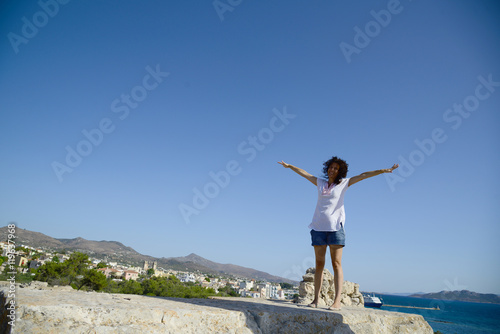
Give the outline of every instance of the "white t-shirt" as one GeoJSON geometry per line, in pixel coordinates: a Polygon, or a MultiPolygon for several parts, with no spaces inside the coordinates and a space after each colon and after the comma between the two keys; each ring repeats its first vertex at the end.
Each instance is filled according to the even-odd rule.
{"type": "Polygon", "coordinates": [[[328,188],[328,181],[323,179],[317,178],[318,201],[311,224],[307,227],[316,231],[326,231],[331,232],[340,230],[345,221],[344,196],[348,187],[349,182],[349,178],[342,179],[339,185],[332,184],[332,187],[328,188]]]}

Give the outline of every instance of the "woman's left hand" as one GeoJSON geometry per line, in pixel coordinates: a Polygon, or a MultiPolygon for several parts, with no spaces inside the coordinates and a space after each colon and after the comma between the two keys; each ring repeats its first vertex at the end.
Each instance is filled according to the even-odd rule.
{"type": "Polygon", "coordinates": [[[393,173],[391,172],[399,167],[399,166],[398,164],[394,164],[391,168],[385,170],[385,172],[389,173],[393,173]]]}

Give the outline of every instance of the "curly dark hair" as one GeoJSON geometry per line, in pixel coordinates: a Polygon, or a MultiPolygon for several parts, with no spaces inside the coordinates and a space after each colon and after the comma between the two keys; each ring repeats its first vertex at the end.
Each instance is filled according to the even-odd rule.
{"type": "Polygon", "coordinates": [[[326,179],[328,180],[328,169],[332,163],[337,163],[339,166],[339,171],[335,180],[334,181],[335,184],[339,184],[341,180],[342,179],[346,177],[348,170],[348,165],[346,161],[335,156],[323,163],[323,173],[326,179]]]}

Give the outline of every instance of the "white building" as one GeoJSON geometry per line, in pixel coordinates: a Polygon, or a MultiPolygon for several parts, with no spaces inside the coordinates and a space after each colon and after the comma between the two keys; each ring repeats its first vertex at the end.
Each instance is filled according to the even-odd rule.
{"type": "Polygon", "coordinates": [[[256,291],[240,290],[239,292],[241,297],[248,297],[257,298],[261,298],[261,296],[260,292],[256,291]]]}
{"type": "Polygon", "coordinates": [[[182,282],[196,282],[196,280],[194,274],[190,273],[183,273],[178,276],[178,279],[182,282]]]}
{"type": "Polygon", "coordinates": [[[269,298],[274,299],[284,299],[285,297],[284,292],[279,284],[274,284],[270,286],[270,289],[269,298]]]}
{"type": "Polygon", "coordinates": [[[250,281],[241,281],[239,287],[241,288],[239,289],[250,290],[253,288],[255,284],[254,280],[250,281]]]}
{"type": "Polygon", "coordinates": [[[258,284],[258,289],[261,293],[261,297],[264,298],[270,298],[271,286],[271,284],[269,283],[262,283],[258,284]]]}

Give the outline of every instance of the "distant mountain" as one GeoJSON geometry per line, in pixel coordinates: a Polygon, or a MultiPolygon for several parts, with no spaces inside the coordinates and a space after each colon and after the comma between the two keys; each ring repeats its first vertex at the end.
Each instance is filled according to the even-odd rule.
{"type": "Polygon", "coordinates": [[[416,294],[423,294],[426,292],[421,292],[403,293],[385,292],[380,292],[377,294],[389,295],[398,296],[402,296],[407,297],[416,294]]]}
{"type": "MultiPolygon", "coordinates": [[[[141,254],[117,241],[92,241],[81,238],[67,239],[56,239],[41,233],[27,230],[18,227],[16,230],[16,244],[23,244],[39,248],[43,248],[58,251],[79,251],[90,255],[96,257],[131,265],[142,266],[145,260],[150,261],[157,261],[159,266],[168,269],[187,271],[198,271],[203,273],[219,275],[223,274],[250,279],[263,280],[271,282],[284,282],[298,285],[298,282],[276,276],[271,275],[267,273],[253,269],[231,264],[221,264],[206,259],[193,253],[185,257],[156,258],[151,256],[141,254]]],[[[0,241],[6,240],[8,235],[8,228],[3,226],[0,230],[0,241]]]]}
{"type": "MultiPolygon", "coordinates": [[[[116,241],[90,241],[82,238],[66,239],[57,239],[38,232],[31,231],[17,227],[16,230],[16,244],[23,244],[44,249],[48,249],[61,252],[64,251],[78,251],[86,253],[92,256],[105,258],[109,261],[118,261],[125,264],[136,265],[142,265],[144,260],[156,260],[153,257],[140,254],[133,249],[122,244],[116,241]]],[[[2,227],[0,230],[0,240],[5,240],[8,234],[7,227],[2,227]]]]}
{"type": "Polygon", "coordinates": [[[500,296],[493,294],[486,294],[478,293],[466,290],[462,290],[460,291],[443,291],[435,293],[416,294],[410,295],[410,297],[425,298],[432,299],[449,300],[470,302],[489,303],[500,304],[500,296]]]}
{"type": "Polygon", "coordinates": [[[163,258],[159,260],[167,262],[170,261],[174,261],[182,263],[195,263],[207,268],[211,268],[219,273],[225,273],[240,277],[247,277],[253,278],[257,280],[263,280],[271,282],[284,282],[298,285],[298,282],[294,281],[284,278],[268,274],[268,273],[249,268],[244,267],[232,264],[222,264],[210,261],[193,253],[185,257],[167,258],[168,259],[163,258]]]}
{"type": "MultiPolygon", "coordinates": [[[[31,245],[31,243],[36,243],[37,247],[44,248],[58,249],[64,247],[64,244],[58,240],[38,232],[35,232],[16,227],[16,236],[15,241],[17,245],[22,243],[26,244],[31,245]]],[[[3,226],[0,230],[0,241],[5,241],[8,237],[8,228],[3,226]]]]}
{"type": "Polygon", "coordinates": [[[380,292],[362,291],[361,292],[362,294],[366,294],[373,295],[371,294],[380,295],[386,295],[403,296],[409,296],[410,294],[411,293],[405,294],[407,293],[398,293],[380,292]]]}

